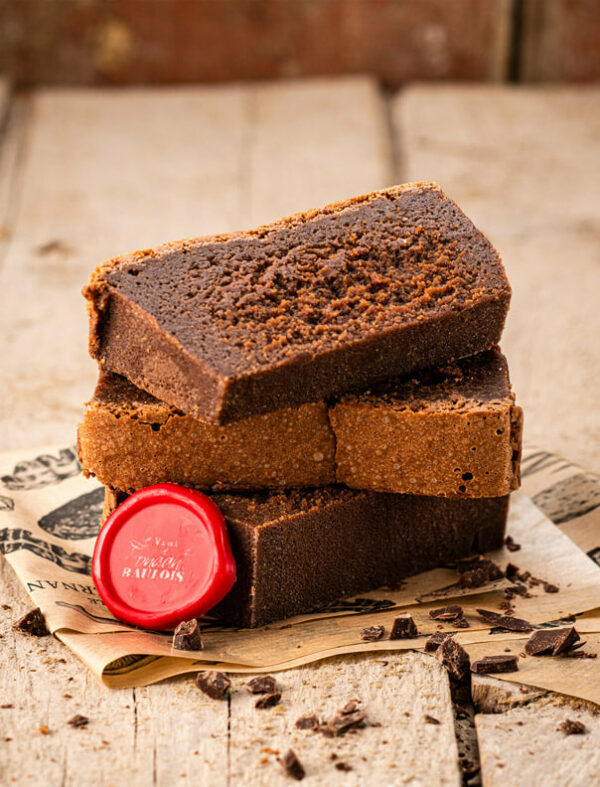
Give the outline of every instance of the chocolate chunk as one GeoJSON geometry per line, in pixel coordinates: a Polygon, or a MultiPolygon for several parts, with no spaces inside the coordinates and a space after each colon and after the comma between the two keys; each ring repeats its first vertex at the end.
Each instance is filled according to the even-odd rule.
{"type": "Polygon", "coordinates": [[[41,637],[50,635],[51,633],[47,628],[43,614],[39,608],[35,608],[29,612],[13,625],[13,630],[30,636],[41,637]]]}
{"type": "Polygon", "coordinates": [[[223,673],[215,671],[200,671],[195,680],[195,685],[204,693],[214,699],[220,699],[224,697],[230,689],[231,683],[230,679],[223,673]]]}
{"type": "Polygon", "coordinates": [[[426,723],[436,725],[440,725],[441,722],[436,718],[430,715],[426,714],[424,717],[426,723]]]}
{"type": "Polygon", "coordinates": [[[463,616],[463,608],[458,605],[450,605],[450,606],[434,609],[429,611],[429,615],[432,619],[439,620],[455,620],[463,616]]]}
{"type": "Polygon", "coordinates": [[[462,629],[471,627],[467,619],[461,616],[454,621],[453,620],[453,624],[456,628],[460,628],[462,629]]]}
{"type": "Polygon", "coordinates": [[[447,670],[450,676],[457,681],[462,681],[469,675],[470,667],[470,660],[468,654],[462,646],[452,638],[448,638],[438,647],[436,655],[437,659],[447,670]]]}
{"type": "Polygon", "coordinates": [[[315,730],[319,725],[319,721],[316,715],[310,714],[298,718],[295,723],[295,727],[299,729],[308,729],[315,730]]]}
{"type": "Polygon", "coordinates": [[[458,586],[467,588],[474,587],[478,587],[492,581],[503,578],[504,574],[498,565],[492,561],[482,556],[459,561],[457,568],[461,575],[458,586]]]}
{"type": "Polygon", "coordinates": [[[559,591],[559,587],[555,585],[548,582],[544,582],[543,584],[543,588],[546,593],[558,593],[559,591]]]}
{"type": "Polygon", "coordinates": [[[433,653],[437,651],[439,647],[447,638],[452,635],[448,632],[436,631],[426,640],[425,645],[425,652],[433,653]]]}
{"type": "Polygon", "coordinates": [[[281,698],[281,693],[277,692],[270,693],[266,694],[258,698],[255,704],[255,708],[262,709],[268,708],[276,705],[280,702],[281,698]]]}
{"type": "Polygon", "coordinates": [[[509,562],[506,567],[505,574],[506,578],[510,581],[517,579],[520,571],[519,567],[514,564],[509,562]]]}
{"type": "Polygon", "coordinates": [[[394,619],[390,635],[390,640],[396,640],[406,638],[412,638],[418,636],[418,631],[416,625],[412,616],[406,613],[398,616],[394,619]]]}
{"type": "Polygon", "coordinates": [[[264,676],[259,676],[252,679],[246,684],[246,689],[253,694],[271,694],[276,692],[277,685],[275,678],[269,675],[264,676]]]}
{"type": "Polygon", "coordinates": [[[341,761],[337,762],[336,762],[334,767],[338,770],[346,772],[352,771],[353,770],[352,766],[351,766],[345,762],[341,761]]]}
{"type": "Polygon", "coordinates": [[[201,650],[203,647],[200,634],[200,627],[196,618],[188,621],[182,621],[175,629],[173,637],[173,648],[180,650],[191,651],[201,650]]]}
{"type": "Polygon", "coordinates": [[[506,615],[502,615],[493,611],[481,609],[476,609],[477,613],[485,620],[490,623],[495,627],[501,628],[510,631],[516,631],[521,632],[530,631],[534,628],[530,623],[525,620],[506,615]]]}
{"type": "Polygon", "coordinates": [[[518,657],[515,655],[504,655],[487,656],[473,663],[471,667],[472,672],[480,674],[499,673],[506,673],[518,671],[518,657]]]}
{"type": "Polygon", "coordinates": [[[569,719],[567,719],[560,723],[556,729],[563,732],[566,735],[580,734],[584,734],[588,731],[585,725],[581,722],[569,719]]]}
{"type": "Polygon", "coordinates": [[[305,776],[305,771],[297,756],[292,749],[289,749],[282,758],[276,758],[288,775],[297,780],[302,780],[305,776]]]}
{"type": "MultiPolygon", "coordinates": [[[[357,711],[350,713],[340,713],[337,715],[326,725],[334,736],[338,736],[343,734],[354,728],[360,727],[364,726],[364,722],[367,717],[366,713],[362,711],[357,711]]],[[[324,734],[328,734],[324,731],[323,729],[324,734]]]]}
{"type": "Polygon", "coordinates": [[[508,535],[505,540],[505,545],[508,550],[512,552],[520,551],[521,545],[515,542],[512,537],[508,535]]]}
{"type": "Polygon", "coordinates": [[[542,629],[534,632],[525,645],[525,652],[529,655],[539,655],[550,654],[554,656],[571,650],[580,637],[574,627],[568,627],[557,629],[542,629]]]}
{"type": "Polygon", "coordinates": [[[385,628],[381,625],[367,627],[361,630],[360,635],[361,639],[367,641],[376,641],[382,638],[385,632],[385,628]]]}
{"type": "Polygon", "coordinates": [[[340,710],[338,712],[343,715],[347,715],[353,713],[357,710],[360,703],[360,700],[353,699],[346,703],[346,705],[340,710]]]}
{"type": "Polygon", "coordinates": [[[70,719],[67,723],[71,726],[75,728],[79,728],[87,726],[89,722],[89,719],[83,715],[77,714],[70,719]]]}

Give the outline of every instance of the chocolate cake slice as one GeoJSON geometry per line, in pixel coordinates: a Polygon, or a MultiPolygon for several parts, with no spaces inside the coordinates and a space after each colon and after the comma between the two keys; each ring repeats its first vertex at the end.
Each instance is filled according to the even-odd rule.
{"type": "Polygon", "coordinates": [[[85,476],[95,475],[103,484],[130,492],[156,483],[171,482],[208,490],[254,490],[266,488],[291,488],[323,486],[335,482],[335,442],[324,403],[310,403],[248,418],[222,427],[199,421],[141,391],[121,376],[101,372],[93,399],[86,405],[85,416],[78,430],[78,455],[85,476]]]}
{"type": "MultiPolygon", "coordinates": [[[[396,582],[408,576],[470,555],[498,548],[502,545],[508,508],[508,497],[485,499],[453,499],[376,493],[331,486],[313,490],[229,495],[223,494],[210,495],[225,517],[237,570],[237,578],[233,589],[212,612],[232,625],[254,627],[297,614],[309,612],[316,607],[396,582]]],[[[106,490],[105,517],[127,496],[121,492],[106,490]]]]}
{"type": "Polygon", "coordinates": [[[101,372],[97,388],[78,430],[79,458],[85,475],[95,475],[105,485],[127,491],[166,481],[214,491],[276,489],[324,486],[338,481],[356,488],[423,495],[481,497],[503,496],[518,486],[521,437],[521,410],[514,405],[505,357],[496,349],[468,359],[389,383],[356,395],[347,395],[328,409],[325,403],[312,403],[217,426],[193,418],[145,393],[118,375],[101,372]]]}
{"type": "Polygon", "coordinates": [[[125,376],[137,386],[192,416],[218,424],[336,395],[418,369],[460,358],[488,349],[499,341],[510,299],[510,290],[501,261],[492,246],[455,204],[434,184],[420,183],[391,188],[286,218],[258,229],[173,243],[116,258],[98,267],[85,290],[90,318],[90,352],[105,369],[125,376]]]}
{"type": "Polygon", "coordinates": [[[344,396],[330,411],[330,420],[336,436],[336,480],[359,489],[412,494],[483,497],[507,494],[519,486],[522,425],[522,409],[514,405],[506,360],[498,348],[454,363],[375,387],[359,394],[344,396]]]}

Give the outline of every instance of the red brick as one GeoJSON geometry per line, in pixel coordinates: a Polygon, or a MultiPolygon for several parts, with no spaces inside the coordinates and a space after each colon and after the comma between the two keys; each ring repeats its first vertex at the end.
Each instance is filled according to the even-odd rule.
{"type": "Polygon", "coordinates": [[[0,0],[0,69],[21,84],[128,84],[239,80],[370,72],[392,87],[416,79],[486,80],[502,78],[506,70],[509,4],[507,0],[293,0],[63,0],[0,0]]]}

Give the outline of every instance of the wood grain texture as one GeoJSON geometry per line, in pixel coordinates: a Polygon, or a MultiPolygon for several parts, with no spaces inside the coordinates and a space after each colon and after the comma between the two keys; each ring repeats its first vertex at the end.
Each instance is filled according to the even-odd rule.
{"type": "Polygon", "coordinates": [[[11,74],[19,84],[167,84],[368,73],[395,87],[411,79],[497,80],[504,77],[508,63],[511,0],[419,0],[300,0],[161,0],[22,0],[0,3],[0,68],[11,74]]]}
{"type": "Polygon", "coordinates": [[[485,787],[515,787],[535,785],[554,785],[585,786],[597,783],[600,764],[600,716],[597,708],[553,693],[526,691],[521,693],[519,686],[511,686],[498,680],[479,678],[479,690],[474,691],[474,698],[479,710],[484,710],[475,719],[479,744],[482,782],[485,787]],[[566,735],[558,727],[567,719],[584,723],[586,733],[579,735],[566,735]],[[478,693],[484,698],[483,705],[476,699],[478,693]]]}
{"type": "Polygon", "coordinates": [[[521,81],[534,82],[592,82],[600,79],[600,4],[595,0],[524,0],[521,36],[519,45],[521,66],[519,77],[521,81]]]}
{"type": "Polygon", "coordinates": [[[558,89],[459,87],[448,88],[414,87],[399,95],[393,108],[404,180],[435,179],[489,237],[503,257],[514,292],[502,346],[508,358],[514,387],[525,414],[525,438],[600,472],[600,400],[591,382],[600,376],[600,311],[597,307],[597,294],[600,290],[600,193],[597,187],[600,168],[600,88],[558,89]]]}

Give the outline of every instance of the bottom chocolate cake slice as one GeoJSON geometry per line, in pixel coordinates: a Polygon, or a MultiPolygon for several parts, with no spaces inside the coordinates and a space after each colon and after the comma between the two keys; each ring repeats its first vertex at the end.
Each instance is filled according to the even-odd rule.
{"type": "MultiPolygon", "coordinates": [[[[406,577],[467,556],[501,547],[503,541],[509,501],[508,496],[492,498],[454,499],[357,491],[342,487],[332,486],[309,490],[245,494],[210,494],[226,519],[237,571],[235,586],[212,612],[230,624],[243,627],[256,627],[297,614],[306,613],[321,605],[396,582],[406,577]]],[[[127,497],[126,493],[106,488],[105,517],[127,497]]]]}

